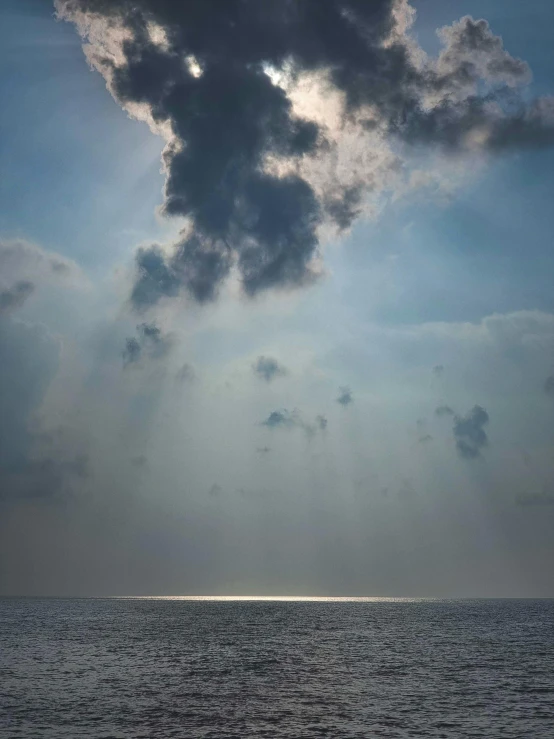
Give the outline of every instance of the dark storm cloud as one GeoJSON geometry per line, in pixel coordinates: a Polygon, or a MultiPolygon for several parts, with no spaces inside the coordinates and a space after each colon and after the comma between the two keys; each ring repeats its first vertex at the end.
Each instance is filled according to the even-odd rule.
{"type": "Polygon", "coordinates": [[[493,152],[505,149],[549,146],[554,143],[554,98],[543,98],[527,103],[518,89],[530,80],[530,71],[526,63],[509,55],[504,49],[501,38],[494,35],[487,22],[467,16],[439,32],[444,48],[431,75],[426,78],[425,94],[438,96],[436,103],[429,108],[424,108],[419,104],[403,106],[404,117],[392,124],[407,143],[425,143],[458,151],[468,146],[480,148],[493,152]]]}
{"type": "Polygon", "coordinates": [[[482,449],[488,444],[488,437],[483,427],[489,422],[489,416],[485,409],[477,404],[465,417],[455,416],[454,419],[453,431],[456,442],[456,446],[459,453],[464,459],[473,459],[479,457],[482,449]]]}
{"type": "Polygon", "coordinates": [[[344,95],[346,119],[363,121],[359,127],[403,143],[460,151],[469,148],[494,151],[521,146],[547,146],[554,141],[554,102],[546,97],[528,103],[520,88],[530,79],[527,64],[509,55],[486,22],[466,17],[440,32],[444,48],[437,59],[422,59],[404,30],[410,7],[402,0],[201,0],[55,0],[62,18],[75,21],[92,43],[88,57],[105,78],[117,102],[148,121],[169,140],[163,155],[166,176],[164,213],[188,218],[190,226],[169,253],[157,246],[142,248],[137,255],[137,279],[130,299],[138,310],[184,291],[200,302],[213,300],[233,267],[237,269],[244,291],[250,296],[268,288],[297,286],[312,282],[318,273],[318,227],[325,217],[345,229],[358,216],[363,188],[375,188],[371,173],[359,184],[335,185],[330,198],[328,182],[319,191],[299,169],[306,157],[332,155],[334,143],[327,129],[295,114],[286,90],[273,82],[267,70],[281,71],[292,81],[306,74],[325,74],[331,86],[344,95]],[[266,166],[268,159],[293,164],[280,175],[266,166]]]}
{"type": "Polygon", "coordinates": [[[349,387],[341,387],[339,390],[339,395],[337,398],[337,402],[345,407],[352,403],[353,399],[352,392],[349,387]]]}
{"type": "Polygon", "coordinates": [[[454,411],[450,406],[446,405],[439,405],[435,410],[435,415],[438,417],[452,416],[456,414],[454,411]]]}
{"type": "Polygon", "coordinates": [[[29,281],[23,280],[18,282],[11,287],[0,291],[0,315],[16,309],[22,306],[30,295],[33,293],[35,288],[33,283],[29,281]]]}
{"type": "Polygon", "coordinates": [[[547,377],[544,384],[544,390],[546,394],[554,396],[554,375],[547,377]]]}
{"type": "Polygon", "coordinates": [[[137,326],[137,331],[138,337],[131,337],[127,338],[123,352],[123,361],[124,367],[138,363],[143,356],[155,359],[159,359],[165,357],[171,349],[172,345],[172,341],[171,337],[163,333],[161,329],[153,323],[142,323],[137,326]]]}
{"type": "Polygon", "coordinates": [[[158,246],[139,250],[137,257],[137,279],[131,295],[132,304],[138,311],[155,304],[161,297],[175,297],[183,287],[200,303],[211,301],[216,297],[220,284],[229,274],[232,264],[231,251],[225,243],[214,241],[195,235],[184,239],[175,245],[173,253],[169,258],[165,256],[158,246]]]}
{"type": "Polygon", "coordinates": [[[288,374],[287,368],[280,364],[276,359],[262,355],[258,357],[252,366],[253,372],[260,378],[268,382],[269,382],[278,377],[284,376],[288,374]]]}

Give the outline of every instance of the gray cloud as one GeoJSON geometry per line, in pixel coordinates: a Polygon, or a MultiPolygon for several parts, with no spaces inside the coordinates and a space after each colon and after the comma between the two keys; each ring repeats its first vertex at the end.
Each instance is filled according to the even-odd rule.
{"type": "Polygon", "coordinates": [[[282,427],[290,428],[299,424],[299,420],[298,416],[295,412],[291,413],[285,409],[282,411],[275,411],[271,412],[266,420],[262,422],[262,425],[272,429],[282,427]]]}
{"type": "Polygon", "coordinates": [[[412,479],[406,478],[402,479],[401,485],[398,491],[398,496],[403,498],[407,498],[412,497],[416,493],[412,479]]]}
{"type": "Polygon", "coordinates": [[[103,74],[116,101],[168,138],[163,158],[166,175],[164,212],[190,221],[178,242],[168,251],[154,245],[137,252],[137,277],[130,301],[139,310],[184,291],[200,302],[213,300],[233,268],[237,270],[244,292],[250,296],[272,287],[294,287],[312,282],[320,272],[317,229],[325,218],[345,229],[359,215],[362,190],[378,187],[371,172],[359,184],[314,183],[302,168],[304,161],[334,157],[334,141],[325,126],[295,113],[286,85],[274,84],[267,70],[278,71],[293,84],[304,75],[321,76],[344,98],[344,121],[383,140],[437,147],[453,152],[474,149],[497,151],[508,148],[551,145],[554,140],[554,101],[548,97],[529,102],[520,89],[529,81],[528,65],[505,52],[501,39],[493,34],[486,21],[466,17],[440,32],[443,48],[437,59],[425,59],[407,34],[409,7],[404,0],[302,0],[265,0],[261,11],[259,0],[189,0],[185,3],[155,0],[55,0],[60,17],[75,22],[90,42],[88,59],[103,74]],[[268,161],[287,164],[284,170],[268,167],[268,161]]]}
{"type": "Polygon", "coordinates": [[[42,401],[47,389],[57,370],[59,351],[58,343],[44,329],[17,322],[8,318],[2,318],[0,322],[0,352],[2,359],[0,366],[0,416],[2,420],[0,427],[0,466],[4,469],[15,468],[21,465],[27,458],[31,443],[29,428],[32,420],[32,414],[42,401]]]}
{"type": "Polygon", "coordinates": [[[140,360],[142,353],[142,349],[141,345],[137,339],[132,337],[126,339],[125,346],[123,353],[123,360],[124,368],[132,364],[136,363],[140,360]]]}
{"type": "Polygon", "coordinates": [[[554,396],[554,375],[547,377],[544,384],[544,390],[547,394],[552,395],[554,396]]]}
{"type": "Polygon", "coordinates": [[[356,186],[347,186],[337,195],[327,197],[324,202],[325,214],[336,224],[340,231],[348,229],[352,223],[363,211],[363,189],[361,185],[356,186]]]}
{"type": "Polygon", "coordinates": [[[483,427],[489,422],[489,416],[485,409],[477,405],[464,417],[455,415],[454,420],[453,431],[456,442],[457,449],[461,456],[466,459],[473,459],[479,457],[483,448],[488,444],[488,437],[483,427]]]}
{"type": "Polygon", "coordinates": [[[18,322],[6,315],[0,318],[0,401],[0,500],[8,500],[38,498],[51,498],[58,494],[69,490],[73,481],[85,479],[89,476],[88,457],[81,452],[74,451],[71,444],[65,444],[61,430],[59,434],[41,432],[37,414],[57,370],[60,350],[59,344],[44,328],[18,322]]]}
{"type": "Polygon", "coordinates": [[[87,479],[89,475],[89,458],[79,447],[75,434],[66,432],[62,427],[47,431],[41,415],[42,406],[49,388],[58,370],[60,351],[60,342],[41,325],[18,321],[13,315],[37,289],[63,284],[67,287],[84,286],[84,281],[78,268],[73,262],[23,240],[0,240],[0,272],[2,279],[13,284],[0,292],[0,499],[5,500],[40,498],[50,498],[70,491],[74,482],[87,479]]]}
{"type": "Polygon", "coordinates": [[[445,368],[442,364],[438,364],[433,367],[433,374],[438,377],[442,376],[444,374],[445,368]]]}
{"type": "Polygon", "coordinates": [[[188,363],[184,363],[176,373],[176,381],[183,383],[188,382],[192,382],[196,379],[196,374],[194,368],[188,363]]]}
{"type": "Polygon", "coordinates": [[[258,357],[252,366],[253,372],[260,378],[268,382],[269,382],[278,377],[284,376],[288,374],[287,368],[280,364],[276,359],[262,355],[258,357]]]}
{"type": "Polygon", "coordinates": [[[173,343],[171,336],[163,333],[161,329],[154,323],[142,323],[137,326],[137,331],[138,337],[130,337],[126,339],[125,346],[123,352],[123,361],[124,367],[138,363],[144,356],[154,359],[159,359],[164,357],[168,354],[172,347],[173,343]]]}
{"type": "Polygon", "coordinates": [[[20,282],[44,285],[50,283],[56,284],[61,280],[66,284],[83,282],[80,270],[74,262],[63,257],[58,254],[47,251],[38,246],[23,240],[0,240],[0,273],[4,282],[20,282]]]}
{"type": "Polygon", "coordinates": [[[33,293],[35,288],[33,282],[22,280],[17,282],[11,287],[0,291],[0,315],[16,309],[22,306],[30,295],[33,293]]]}
{"type": "Polygon", "coordinates": [[[350,388],[345,386],[339,389],[339,395],[337,398],[337,402],[345,407],[353,402],[352,390],[351,392],[350,388]]]}
{"type": "Polygon", "coordinates": [[[136,281],[131,294],[131,304],[139,310],[154,304],[162,297],[174,297],[178,294],[181,287],[181,282],[178,276],[166,261],[166,257],[161,248],[155,245],[148,248],[139,248],[136,257],[136,264],[137,274],[136,281]]]}
{"type": "Polygon", "coordinates": [[[328,419],[324,416],[319,414],[316,418],[316,424],[318,428],[322,431],[326,430],[328,426],[328,419]]]}
{"type": "Polygon", "coordinates": [[[147,457],[143,454],[131,458],[131,462],[132,466],[138,469],[146,469],[148,466],[148,461],[147,457]]]}
{"type": "Polygon", "coordinates": [[[150,355],[156,358],[160,358],[166,356],[172,348],[172,337],[163,333],[161,329],[153,323],[142,323],[136,327],[138,332],[142,340],[142,347],[147,346],[149,350],[150,355]]]}
{"type": "Polygon", "coordinates": [[[541,493],[520,493],[515,496],[515,501],[516,505],[524,507],[545,506],[549,506],[554,505],[554,495],[548,494],[545,490],[541,493]]]}
{"type": "Polygon", "coordinates": [[[450,406],[446,405],[439,405],[435,410],[435,415],[438,417],[452,416],[456,414],[454,411],[450,406]]]}
{"type": "Polygon", "coordinates": [[[439,30],[439,35],[444,45],[444,49],[440,55],[437,66],[442,78],[442,84],[451,90],[473,92],[475,84],[482,80],[503,83],[511,87],[515,87],[530,80],[530,71],[527,63],[513,57],[504,49],[502,39],[493,34],[487,21],[483,20],[475,20],[468,15],[449,26],[439,30]]]}
{"type": "Polygon", "coordinates": [[[270,429],[292,429],[297,428],[301,429],[310,437],[314,436],[317,431],[324,431],[327,427],[327,420],[324,416],[318,415],[314,423],[307,422],[298,410],[290,411],[284,409],[271,412],[265,421],[260,424],[270,429]]]}
{"type": "Polygon", "coordinates": [[[89,477],[89,463],[87,455],[79,455],[72,459],[65,460],[57,456],[52,457],[42,456],[36,459],[27,459],[18,465],[3,470],[0,477],[3,489],[0,500],[31,499],[52,499],[57,496],[69,494],[72,490],[75,482],[84,480],[89,477]]]}

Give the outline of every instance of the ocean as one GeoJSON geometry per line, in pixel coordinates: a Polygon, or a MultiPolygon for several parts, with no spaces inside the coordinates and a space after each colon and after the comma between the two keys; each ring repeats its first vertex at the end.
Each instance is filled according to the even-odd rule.
{"type": "Polygon", "coordinates": [[[190,737],[196,739],[262,737],[296,739],[316,737],[342,738],[405,737],[553,739],[554,735],[554,600],[243,600],[134,598],[130,599],[28,599],[0,598],[0,738],[82,739],[190,737]]]}

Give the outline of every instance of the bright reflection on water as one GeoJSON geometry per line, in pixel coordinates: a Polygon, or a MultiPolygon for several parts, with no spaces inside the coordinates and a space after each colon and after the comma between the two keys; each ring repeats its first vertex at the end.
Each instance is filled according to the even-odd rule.
{"type": "Polygon", "coordinates": [[[117,599],[133,599],[156,600],[183,601],[227,601],[231,602],[254,601],[287,602],[332,602],[345,603],[350,602],[385,603],[404,602],[408,603],[417,602],[431,601],[436,599],[424,598],[384,597],[373,597],[359,596],[345,597],[323,596],[284,596],[232,595],[188,596],[175,595],[171,596],[116,596],[117,599]]]}

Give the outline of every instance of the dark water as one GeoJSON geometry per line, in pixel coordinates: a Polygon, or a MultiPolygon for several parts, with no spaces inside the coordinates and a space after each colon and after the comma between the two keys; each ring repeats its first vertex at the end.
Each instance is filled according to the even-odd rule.
{"type": "Polygon", "coordinates": [[[503,738],[554,737],[554,601],[284,602],[196,602],[177,600],[74,600],[0,599],[0,737],[95,737],[241,737],[464,737],[503,738]]]}

